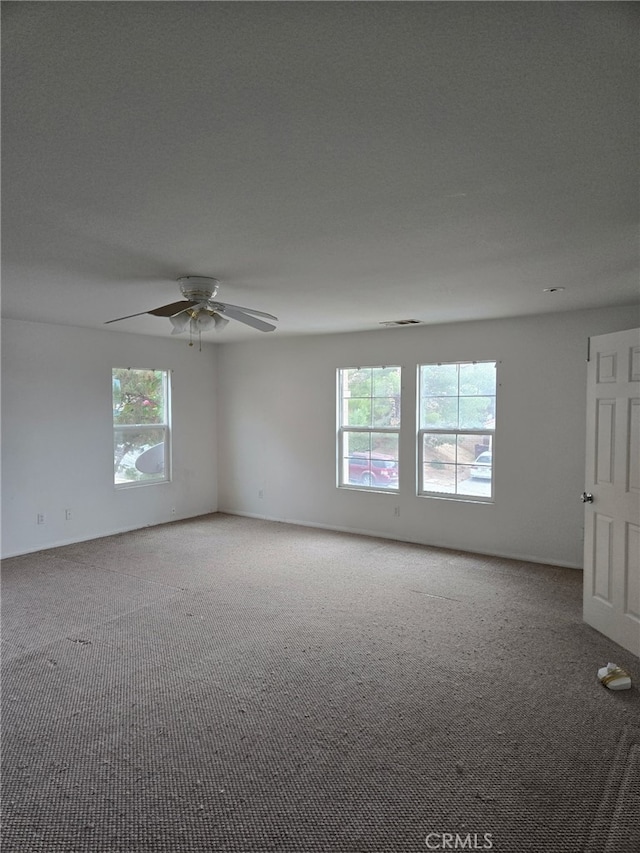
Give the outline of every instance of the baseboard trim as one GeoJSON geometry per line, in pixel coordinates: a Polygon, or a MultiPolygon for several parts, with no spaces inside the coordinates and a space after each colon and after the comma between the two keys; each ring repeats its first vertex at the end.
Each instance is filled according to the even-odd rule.
{"type": "Polygon", "coordinates": [[[306,527],[365,536],[471,554],[573,569],[582,571],[582,566],[574,563],[521,553],[489,551],[474,549],[473,551],[435,540],[422,540],[411,538],[403,538],[375,530],[369,529],[333,525],[290,518],[284,518],[239,510],[220,509],[192,516],[176,517],[148,524],[124,527],[79,538],[70,538],[28,549],[3,554],[1,560],[65,546],[149,528],[179,521],[183,521],[217,513],[306,527]]]}
{"type": "Polygon", "coordinates": [[[198,518],[202,516],[215,514],[219,510],[212,510],[207,512],[194,515],[184,516],[173,516],[164,520],[138,525],[117,528],[104,532],[96,533],[84,536],[67,538],[24,550],[20,550],[12,552],[3,553],[0,559],[4,560],[24,555],[46,551],[57,548],[117,535],[124,533],[160,526],[180,521],[184,521],[194,518],[198,518]]]}
{"type": "Polygon", "coordinates": [[[404,538],[374,530],[348,527],[287,518],[281,518],[267,515],[236,510],[220,509],[218,511],[222,514],[232,515],[300,526],[327,530],[384,539],[446,550],[491,557],[572,569],[582,571],[584,567],[576,563],[537,556],[510,552],[487,551],[474,549],[473,551],[435,540],[422,540],[410,538],[404,538]]]}

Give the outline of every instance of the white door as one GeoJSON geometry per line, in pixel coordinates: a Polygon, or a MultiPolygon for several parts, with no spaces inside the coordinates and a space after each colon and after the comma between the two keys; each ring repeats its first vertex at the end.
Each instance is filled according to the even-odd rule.
{"type": "Polygon", "coordinates": [[[587,440],[585,492],[582,497],[585,504],[584,581],[583,613],[585,622],[640,657],[640,328],[590,338],[587,397],[587,440]]]}

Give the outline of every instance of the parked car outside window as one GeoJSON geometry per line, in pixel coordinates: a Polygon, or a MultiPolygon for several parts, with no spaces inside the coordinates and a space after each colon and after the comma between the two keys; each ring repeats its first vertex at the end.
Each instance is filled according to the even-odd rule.
{"type": "Polygon", "coordinates": [[[471,470],[471,477],[477,479],[491,480],[492,476],[492,451],[484,451],[477,457],[471,470]]]}
{"type": "Polygon", "coordinates": [[[393,457],[385,454],[376,454],[371,457],[369,453],[355,451],[349,458],[349,481],[354,484],[359,484],[369,486],[375,485],[388,488],[396,488],[398,483],[398,463],[393,457]]]}

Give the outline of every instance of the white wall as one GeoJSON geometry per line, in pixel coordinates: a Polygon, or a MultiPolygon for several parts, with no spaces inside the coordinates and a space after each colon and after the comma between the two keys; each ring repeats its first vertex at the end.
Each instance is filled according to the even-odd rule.
{"type": "Polygon", "coordinates": [[[584,487],[586,354],[588,336],[640,326],[639,309],[622,308],[450,325],[392,329],[354,334],[259,340],[255,342],[222,345],[219,354],[219,510],[228,512],[369,533],[409,541],[577,567],[582,566],[583,507],[578,498],[584,487]],[[474,360],[499,360],[495,465],[495,504],[487,505],[415,496],[416,365],[421,362],[474,360]],[[361,492],[336,488],[336,368],[383,364],[403,366],[402,432],[400,455],[401,494],[361,492]]]}
{"type": "Polygon", "coordinates": [[[30,322],[2,321],[2,555],[7,556],[217,510],[216,387],[216,346],[203,344],[202,353],[179,340],[30,322]],[[173,371],[173,482],[119,490],[113,487],[111,372],[113,367],[169,369],[173,371]],[[38,512],[46,515],[45,525],[35,524],[38,512]],[[65,508],[73,510],[70,522],[65,520],[65,508]]]}
{"type": "Polygon", "coordinates": [[[640,325],[639,310],[623,308],[505,320],[300,338],[261,337],[254,342],[204,346],[201,353],[180,340],[16,321],[2,323],[2,556],[6,556],[219,510],[307,524],[371,533],[404,540],[581,567],[583,507],[578,498],[584,486],[585,361],[588,336],[640,325]],[[486,505],[416,497],[414,481],[415,367],[420,362],[495,358],[500,361],[495,470],[496,504],[486,505]],[[400,494],[366,493],[335,488],[335,370],[341,366],[403,364],[403,430],[400,494]],[[111,370],[114,366],[152,367],[173,369],[173,482],[119,491],[112,486],[111,370]],[[37,513],[46,513],[46,525],[36,525],[37,513]],[[65,521],[64,509],[72,508],[72,521],[65,521]]]}

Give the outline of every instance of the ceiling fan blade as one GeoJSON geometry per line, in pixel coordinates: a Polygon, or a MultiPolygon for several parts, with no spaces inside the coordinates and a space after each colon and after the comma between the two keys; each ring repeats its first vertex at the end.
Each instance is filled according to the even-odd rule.
{"type": "Polygon", "coordinates": [[[221,306],[241,311],[257,316],[277,321],[278,319],[277,317],[268,313],[249,308],[234,305],[227,303],[219,303],[221,306]]]}
{"type": "Polygon", "coordinates": [[[155,316],[164,317],[170,317],[196,306],[200,304],[198,301],[182,300],[145,312],[155,316]]]}
{"type": "Polygon", "coordinates": [[[258,330],[266,332],[273,331],[276,327],[233,307],[225,304],[223,309],[219,308],[218,311],[223,314],[233,319],[237,320],[258,330]]]}
{"type": "Polygon", "coordinates": [[[120,318],[113,319],[105,322],[104,324],[108,324],[116,322],[149,313],[150,312],[142,311],[144,312],[139,312],[134,314],[125,316],[120,318]]]}
{"type": "Polygon", "coordinates": [[[144,311],[107,321],[103,324],[108,324],[146,314],[150,314],[162,317],[170,317],[182,312],[198,304],[197,302],[187,301],[184,300],[154,309],[150,311],[144,311]]]}

